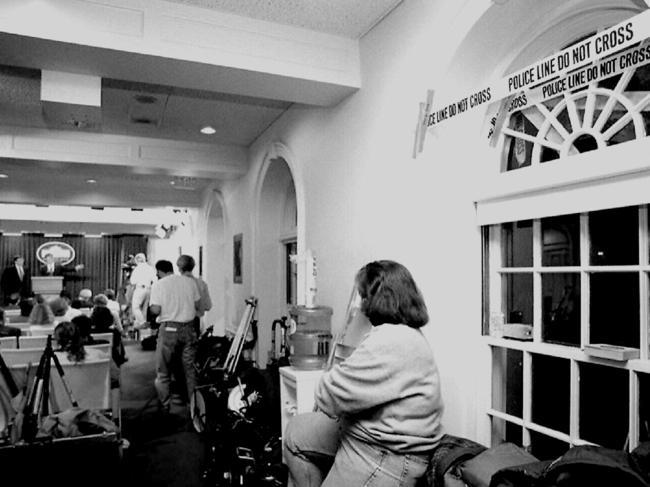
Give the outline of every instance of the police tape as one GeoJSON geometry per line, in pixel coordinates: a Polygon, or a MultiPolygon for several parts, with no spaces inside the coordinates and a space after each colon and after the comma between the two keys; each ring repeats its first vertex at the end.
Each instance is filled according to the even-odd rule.
{"type": "MultiPolygon", "coordinates": [[[[424,139],[426,132],[454,118],[464,115],[477,108],[496,102],[502,102],[501,107],[505,106],[507,113],[530,105],[617,74],[629,68],[641,66],[649,62],[650,52],[647,47],[634,45],[650,37],[650,8],[627,20],[613,26],[496,81],[473,90],[468,94],[448,97],[448,102],[433,104],[433,91],[429,89],[427,101],[420,104],[420,108],[414,148],[414,156],[423,150],[424,139]]],[[[501,108],[496,116],[492,117],[492,126],[488,138],[492,137],[505,115],[501,108]]]]}

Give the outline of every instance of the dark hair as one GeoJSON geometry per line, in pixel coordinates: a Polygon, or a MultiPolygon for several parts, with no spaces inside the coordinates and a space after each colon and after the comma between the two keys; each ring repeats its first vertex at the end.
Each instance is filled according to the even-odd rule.
{"type": "Polygon", "coordinates": [[[413,328],[418,328],[428,323],[428,314],[424,300],[409,271],[403,265],[389,260],[373,261],[361,268],[357,274],[355,281],[362,300],[361,309],[374,327],[385,323],[406,325],[413,328]]]}
{"type": "Polygon", "coordinates": [[[90,317],[92,325],[92,333],[101,333],[110,332],[114,321],[113,314],[107,307],[103,306],[95,306],[92,312],[90,317]]]}
{"type": "Polygon", "coordinates": [[[72,318],[71,322],[75,324],[81,336],[84,343],[88,343],[92,341],[91,339],[92,325],[91,318],[85,314],[81,314],[72,318]]]}
{"type": "Polygon", "coordinates": [[[23,256],[18,254],[19,255],[14,255],[13,258],[12,262],[14,262],[15,264],[16,260],[17,260],[21,258],[25,258],[23,256]]]}
{"type": "Polygon", "coordinates": [[[81,361],[85,358],[86,354],[83,342],[83,338],[76,324],[68,321],[58,324],[54,331],[54,335],[60,350],[67,352],[68,359],[75,362],[81,361]]]}
{"type": "Polygon", "coordinates": [[[193,257],[184,254],[179,257],[177,261],[177,265],[181,273],[182,272],[190,272],[194,269],[195,265],[195,261],[193,257]]]}
{"type": "Polygon", "coordinates": [[[69,301],[73,300],[72,299],[72,295],[68,290],[64,289],[62,289],[59,294],[59,297],[67,299],[69,301]]]}
{"type": "Polygon", "coordinates": [[[166,260],[158,260],[155,265],[156,270],[159,271],[166,273],[166,274],[173,273],[173,265],[170,261],[166,260]]]}

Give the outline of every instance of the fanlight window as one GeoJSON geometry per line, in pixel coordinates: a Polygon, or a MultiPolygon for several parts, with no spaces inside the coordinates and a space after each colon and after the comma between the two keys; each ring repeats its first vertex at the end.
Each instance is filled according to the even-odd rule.
{"type": "Polygon", "coordinates": [[[502,171],[509,171],[546,162],[644,137],[650,131],[650,64],[628,70],[618,75],[512,113],[504,125],[505,147],[502,171]]]}

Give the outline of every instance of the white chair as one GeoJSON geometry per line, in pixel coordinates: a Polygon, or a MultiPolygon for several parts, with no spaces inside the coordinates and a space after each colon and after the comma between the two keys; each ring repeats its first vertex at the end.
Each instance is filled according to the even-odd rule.
{"type": "Polygon", "coordinates": [[[85,345],[85,349],[91,348],[100,350],[107,354],[110,358],[111,352],[111,347],[112,347],[110,343],[104,343],[100,344],[95,344],[85,345]]]}
{"type": "Polygon", "coordinates": [[[8,325],[9,326],[20,329],[21,333],[21,335],[25,336],[31,334],[30,330],[31,326],[28,322],[20,323],[9,322],[8,325]]]}
{"type": "Polygon", "coordinates": [[[113,343],[113,334],[112,332],[108,332],[106,333],[93,333],[92,332],[91,337],[96,340],[105,340],[109,342],[110,347],[112,347],[113,343]]]}
{"type": "Polygon", "coordinates": [[[35,367],[37,366],[43,353],[43,348],[19,349],[2,349],[1,354],[8,367],[11,367],[17,365],[26,365],[30,363],[35,367]]]}
{"type": "MultiPolygon", "coordinates": [[[[110,376],[110,358],[74,363],[61,361],[64,372],[64,377],[68,384],[73,395],[80,407],[96,410],[106,410],[111,409],[110,376]]],[[[51,390],[52,402],[61,410],[66,409],[72,406],[60,376],[52,367],[52,385],[51,390]]]]}
{"type": "MultiPolygon", "coordinates": [[[[107,410],[111,409],[110,372],[110,357],[74,363],[58,356],[64,373],[64,377],[69,386],[74,398],[82,408],[107,410]]],[[[33,374],[38,365],[43,352],[39,349],[4,349],[0,352],[20,388],[25,382],[25,373],[28,364],[32,364],[33,374]]],[[[50,400],[54,410],[63,410],[72,406],[62,380],[54,364],[52,362],[50,372],[51,377],[50,400]]]]}
{"type": "Polygon", "coordinates": [[[18,348],[18,337],[0,337],[0,349],[14,349],[18,348]]]}
{"type": "Polygon", "coordinates": [[[47,338],[46,334],[41,336],[22,336],[18,337],[18,348],[24,348],[28,349],[33,348],[40,348],[42,351],[45,347],[47,342],[47,338]]]}
{"type": "Polygon", "coordinates": [[[53,335],[56,325],[31,325],[29,328],[29,335],[34,336],[42,336],[53,335]]]}

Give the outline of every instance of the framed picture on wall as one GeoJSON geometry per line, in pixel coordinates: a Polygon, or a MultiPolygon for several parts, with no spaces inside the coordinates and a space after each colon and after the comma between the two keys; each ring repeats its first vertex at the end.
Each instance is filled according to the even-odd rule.
{"type": "Polygon", "coordinates": [[[243,234],[240,233],[233,236],[233,279],[234,283],[243,283],[242,275],[243,253],[243,234]]]}

